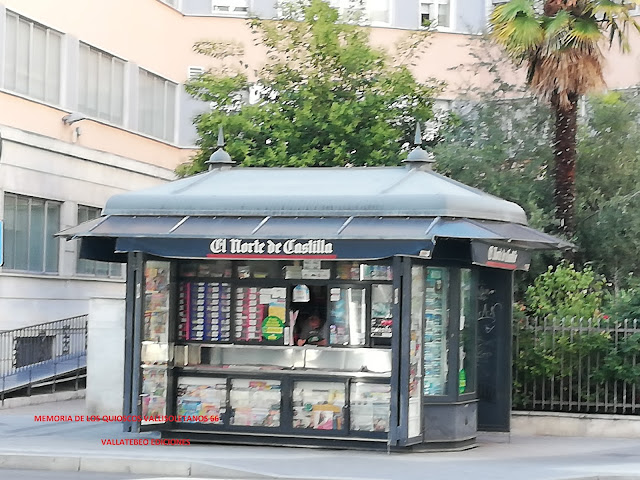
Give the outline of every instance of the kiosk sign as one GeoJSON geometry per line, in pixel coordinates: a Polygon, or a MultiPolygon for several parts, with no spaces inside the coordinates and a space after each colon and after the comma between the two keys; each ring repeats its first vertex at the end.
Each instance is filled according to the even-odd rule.
{"type": "Polygon", "coordinates": [[[521,250],[508,246],[502,246],[472,241],[472,251],[473,263],[480,265],[496,268],[511,270],[523,270],[528,271],[530,266],[531,254],[527,251],[521,250]]]}
{"type": "Polygon", "coordinates": [[[323,239],[315,240],[303,240],[291,239],[278,241],[272,240],[246,240],[235,238],[220,238],[212,240],[210,246],[211,254],[252,255],[318,255],[322,256],[329,255],[334,255],[333,244],[323,239]]]}

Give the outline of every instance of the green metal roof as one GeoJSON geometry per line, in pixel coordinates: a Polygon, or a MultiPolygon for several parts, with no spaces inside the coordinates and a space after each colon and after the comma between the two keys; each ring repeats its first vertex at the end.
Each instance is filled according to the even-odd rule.
{"type": "Polygon", "coordinates": [[[465,218],[527,224],[525,212],[520,206],[460,183],[427,169],[398,167],[315,168],[238,168],[216,169],[191,177],[182,179],[144,190],[116,195],[110,198],[103,211],[104,215],[213,216],[276,216],[323,217],[352,216],[465,218]]]}

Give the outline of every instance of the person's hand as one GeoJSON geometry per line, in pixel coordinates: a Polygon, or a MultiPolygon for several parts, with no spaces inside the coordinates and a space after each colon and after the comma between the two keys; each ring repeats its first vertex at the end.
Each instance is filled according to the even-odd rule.
{"type": "Polygon", "coordinates": [[[299,346],[305,346],[303,345],[307,342],[303,339],[298,339],[297,344],[299,346]]]}

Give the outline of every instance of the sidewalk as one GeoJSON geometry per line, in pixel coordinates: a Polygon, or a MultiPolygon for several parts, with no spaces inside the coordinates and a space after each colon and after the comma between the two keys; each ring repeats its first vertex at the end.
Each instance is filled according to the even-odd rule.
{"type": "Polygon", "coordinates": [[[171,446],[104,446],[100,439],[157,438],[155,434],[124,434],[119,423],[94,423],[80,422],[46,423],[34,421],[34,415],[86,415],[84,399],[0,410],[0,468],[117,472],[140,474],[226,478],[367,479],[397,479],[504,480],[611,479],[640,480],[640,439],[534,437],[514,434],[507,436],[482,436],[477,448],[461,452],[433,453],[387,453],[296,448],[213,445],[171,446]]]}

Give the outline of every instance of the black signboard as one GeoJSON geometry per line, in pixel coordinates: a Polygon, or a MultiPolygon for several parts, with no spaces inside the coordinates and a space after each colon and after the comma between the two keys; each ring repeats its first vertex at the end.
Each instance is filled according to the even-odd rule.
{"type": "Polygon", "coordinates": [[[210,239],[184,238],[178,239],[156,238],[118,238],[116,244],[116,252],[129,252],[138,251],[162,257],[175,258],[255,259],[318,259],[322,260],[343,259],[374,259],[391,257],[395,255],[412,255],[430,259],[433,248],[433,242],[425,240],[341,240],[319,239],[251,239],[222,238],[210,239]]]}
{"type": "Polygon", "coordinates": [[[531,257],[530,252],[520,249],[512,248],[508,246],[498,245],[476,241],[471,241],[472,251],[472,260],[474,264],[495,268],[511,270],[521,270],[528,271],[530,267],[531,257]]]}

